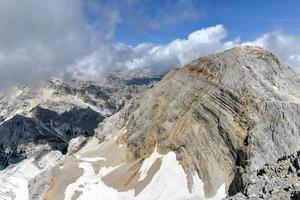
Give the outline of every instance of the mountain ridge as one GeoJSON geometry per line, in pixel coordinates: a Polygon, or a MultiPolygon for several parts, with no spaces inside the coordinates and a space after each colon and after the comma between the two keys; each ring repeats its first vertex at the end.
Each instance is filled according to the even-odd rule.
{"type": "MultiPolygon", "coordinates": [[[[254,46],[242,46],[195,60],[183,67],[174,69],[160,80],[136,97],[132,98],[113,114],[100,122],[94,130],[95,135],[79,148],[61,157],[49,167],[29,179],[29,196],[36,199],[97,199],[96,193],[100,193],[104,199],[183,199],[221,199],[227,196],[240,195],[245,199],[252,198],[256,190],[249,190],[248,185],[260,186],[251,181],[260,180],[256,172],[268,165],[272,165],[285,156],[299,151],[300,137],[300,75],[284,64],[270,51],[254,46]]],[[[276,195],[284,188],[279,188],[277,192],[265,194],[264,198],[276,199],[276,195]]],[[[27,159],[20,166],[32,166],[27,159]]],[[[296,195],[295,191],[286,194],[287,198],[296,195]]],[[[71,142],[78,146],[81,140],[71,142]]],[[[14,191],[3,183],[9,191],[14,191]]],[[[88,97],[86,102],[93,102],[88,97]]],[[[66,92],[66,87],[60,89],[66,92]]],[[[96,88],[91,87],[91,93],[96,88]]],[[[21,192],[15,194],[23,196],[21,192]]],[[[138,86],[140,81],[135,82],[138,86]]],[[[96,101],[95,105],[101,101],[96,101]]]]}

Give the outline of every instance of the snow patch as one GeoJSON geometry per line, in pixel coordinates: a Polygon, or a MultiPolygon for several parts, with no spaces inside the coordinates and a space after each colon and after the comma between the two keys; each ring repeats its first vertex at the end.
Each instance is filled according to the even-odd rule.
{"type": "Polygon", "coordinates": [[[175,152],[169,152],[168,154],[164,155],[159,154],[156,148],[151,156],[145,160],[141,168],[140,180],[143,180],[147,176],[147,172],[152,166],[156,159],[161,159],[162,161],[160,168],[154,176],[149,184],[135,197],[135,190],[131,190],[124,192],[119,192],[113,188],[106,185],[101,178],[121,166],[109,168],[102,168],[96,175],[90,163],[80,163],[79,166],[84,169],[83,175],[75,182],[69,185],[65,193],[65,200],[70,200],[76,191],[81,193],[79,200],[98,200],[101,195],[101,200],[121,200],[125,199],[136,200],[148,200],[152,199],[161,200],[169,199],[176,200],[202,200],[206,199],[213,200],[219,200],[226,196],[224,184],[221,186],[215,196],[211,198],[205,198],[203,187],[203,183],[196,173],[193,178],[193,183],[192,192],[189,192],[186,174],[178,161],[177,161],[175,152]]]}
{"type": "Polygon", "coordinates": [[[28,182],[33,178],[44,171],[53,167],[61,160],[62,156],[60,152],[54,151],[44,156],[38,163],[32,158],[24,160],[16,165],[10,166],[4,170],[0,171],[0,200],[9,200],[13,199],[18,200],[29,200],[28,187],[28,182]]]}
{"type": "Polygon", "coordinates": [[[104,161],[106,161],[106,159],[101,157],[82,157],[78,154],[75,154],[75,158],[78,160],[88,162],[104,161]]]}
{"type": "Polygon", "coordinates": [[[80,158],[80,160],[88,162],[104,161],[106,161],[106,159],[101,157],[89,157],[91,158],[86,157],[84,158],[80,158]]]}
{"type": "Polygon", "coordinates": [[[146,159],[143,163],[142,167],[140,169],[140,176],[138,180],[139,181],[141,181],[145,179],[147,175],[148,170],[149,170],[157,159],[162,159],[160,158],[164,157],[157,152],[157,148],[156,146],[153,152],[150,157],[146,159]]]}

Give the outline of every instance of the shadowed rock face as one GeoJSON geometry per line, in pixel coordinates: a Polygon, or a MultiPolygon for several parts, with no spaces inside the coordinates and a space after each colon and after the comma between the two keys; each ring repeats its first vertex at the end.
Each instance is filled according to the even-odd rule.
{"type": "Polygon", "coordinates": [[[68,129],[72,129],[79,132],[86,132],[87,135],[93,135],[94,130],[98,125],[99,123],[103,121],[104,117],[102,115],[88,107],[86,108],[74,108],[61,114],[57,114],[57,113],[50,110],[44,109],[40,107],[36,107],[32,112],[34,119],[43,123],[46,127],[50,129],[56,127],[60,129],[63,133],[67,133],[65,138],[69,139],[70,137],[74,137],[71,131],[68,135],[68,129]]]}
{"type": "Polygon", "coordinates": [[[33,110],[35,116],[31,118],[20,115],[17,115],[5,122],[0,127],[0,132],[1,138],[0,142],[1,162],[1,170],[11,164],[16,163],[22,160],[28,156],[26,152],[28,149],[28,145],[34,146],[40,144],[49,145],[52,150],[59,150],[63,153],[66,153],[70,139],[82,135],[87,137],[94,135],[94,130],[97,126],[105,117],[89,108],[84,109],[76,108],[61,114],[60,115],[52,111],[38,107],[33,110]]]}
{"type": "Polygon", "coordinates": [[[69,141],[73,138],[80,136],[88,137],[93,136],[99,123],[103,121],[106,117],[110,116],[121,109],[125,103],[142,91],[156,80],[153,78],[140,78],[141,82],[137,85],[129,80],[133,79],[129,76],[125,79],[121,76],[113,73],[110,78],[117,77],[119,78],[113,82],[110,80],[104,83],[84,82],[79,81],[67,84],[60,80],[54,79],[49,81],[41,82],[39,86],[22,86],[16,87],[5,93],[0,96],[0,169],[3,169],[24,159],[35,155],[45,150],[58,150],[65,154],[67,152],[69,141]]]}

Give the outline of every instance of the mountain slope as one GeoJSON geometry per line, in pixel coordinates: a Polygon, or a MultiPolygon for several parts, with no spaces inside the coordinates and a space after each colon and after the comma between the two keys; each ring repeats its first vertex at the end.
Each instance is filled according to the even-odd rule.
{"type": "Polygon", "coordinates": [[[129,74],[125,76],[121,74],[115,73],[110,75],[106,81],[102,83],[76,81],[69,83],[65,83],[58,79],[53,79],[49,81],[42,81],[37,84],[29,86],[19,86],[11,89],[2,94],[0,98],[0,132],[1,136],[0,141],[0,166],[2,170],[0,173],[0,199],[34,199],[36,195],[30,193],[30,197],[28,197],[28,191],[40,189],[38,187],[28,188],[28,184],[31,180],[41,176],[45,172],[58,164],[69,154],[75,152],[85,144],[88,139],[93,136],[98,125],[106,118],[117,112],[128,102],[133,98],[143,93],[146,88],[158,79],[158,77],[144,76],[139,76],[129,74]],[[135,80],[139,80],[138,84],[135,80]]]}
{"type": "MultiPolygon", "coordinates": [[[[31,199],[175,199],[221,199],[240,192],[247,200],[247,186],[253,184],[258,175],[257,171],[268,165],[272,165],[285,156],[300,150],[300,76],[288,66],[280,63],[279,59],[270,52],[259,47],[243,46],[217,54],[198,59],[181,68],[175,69],[149,89],[139,98],[127,104],[118,112],[105,120],[95,129],[96,137],[89,140],[83,148],[76,152],[67,155],[52,168],[47,168],[37,176],[29,178],[29,195],[31,199]]],[[[22,164],[9,169],[22,166],[22,164]]]]}
{"type": "Polygon", "coordinates": [[[220,199],[228,194],[234,194],[243,190],[246,185],[250,183],[255,171],[261,168],[267,163],[272,163],[281,157],[299,150],[300,130],[299,112],[300,108],[299,102],[300,80],[299,75],[287,66],[283,64],[269,51],[256,47],[245,46],[229,50],[222,53],[198,59],[184,67],[172,71],[152,88],[148,90],[140,100],[136,101],[108,119],[97,130],[98,135],[108,135],[103,143],[99,144],[95,138],[89,142],[84,148],[74,155],[69,156],[61,165],[48,172],[43,178],[50,184],[45,186],[42,193],[46,199],[97,199],[96,194],[102,195],[102,199],[150,199],[154,198],[163,199],[202,199],[207,198],[220,199]],[[118,127],[110,129],[114,123],[118,127]]]}
{"type": "Polygon", "coordinates": [[[1,137],[0,142],[0,168],[2,169],[11,164],[16,163],[36,153],[34,149],[35,145],[45,146],[46,150],[48,148],[66,153],[68,146],[68,142],[73,138],[80,136],[90,137],[94,135],[94,130],[105,118],[110,116],[120,110],[124,105],[128,101],[145,89],[155,81],[155,78],[147,77],[136,77],[136,75],[128,75],[125,80],[121,75],[116,73],[109,76],[106,82],[100,83],[77,81],[70,83],[65,83],[61,80],[57,79],[53,79],[49,81],[43,81],[31,86],[19,86],[11,89],[5,93],[0,98],[0,133],[1,137]],[[135,84],[136,79],[141,81],[135,84]]]}

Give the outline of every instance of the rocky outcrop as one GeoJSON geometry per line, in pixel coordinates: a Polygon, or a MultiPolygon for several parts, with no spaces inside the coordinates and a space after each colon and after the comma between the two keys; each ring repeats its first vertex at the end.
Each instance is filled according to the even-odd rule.
{"type": "Polygon", "coordinates": [[[81,109],[75,108],[60,115],[52,111],[38,107],[36,107],[32,112],[32,117],[27,117],[19,114],[4,122],[0,127],[0,133],[1,137],[0,144],[0,152],[2,152],[0,159],[1,161],[1,168],[4,168],[11,164],[14,164],[37,153],[34,147],[37,145],[49,146],[52,150],[58,150],[65,154],[67,150],[70,139],[80,136],[84,136],[86,137],[93,136],[94,130],[101,121],[103,121],[104,116],[89,108],[81,109]]]}
{"type": "Polygon", "coordinates": [[[207,196],[213,195],[221,185],[225,182],[230,194],[234,194],[243,188],[250,179],[247,175],[261,167],[266,163],[272,163],[282,156],[299,150],[300,128],[299,117],[299,100],[300,82],[299,75],[287,66],[283,64],[269,51],[256,47],[250,47],[246,46],[229,50],[223,53],[198,59],[183,68],[173,70],[150,90],[147,91],[136,110],[131,115],[126,126],[127,132],[123,138],[129,147],[128,159],[147,158],[156,145],[161,152],[175,151],[178,159],[183,166],[189,178],[196,172],[204,183],[204,188],[207,196]]]}
{"type": "Polygon", "coordinates": [[[241,192],[233,196],[228,198],[229,200],[258,199],[267,199],[274,200],[278,199],[287,200],[295,200],[300,199],[300,151],[290,155],[287,155],[279,159],[275,163],[269,164],[265,164],[264,167],[252,174],[252,179],[247,186],[243,188],[241,192]]]}

